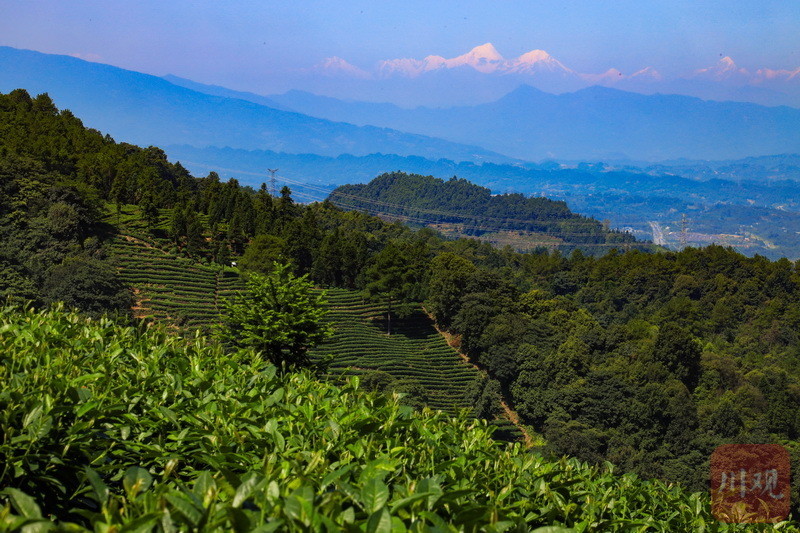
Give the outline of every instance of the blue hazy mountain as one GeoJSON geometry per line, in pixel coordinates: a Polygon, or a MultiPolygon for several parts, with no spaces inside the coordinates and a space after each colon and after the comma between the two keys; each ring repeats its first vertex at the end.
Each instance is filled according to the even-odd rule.
{"type": "Polygon", "coordinates": [[[249,92],[232,90],[218,85],[205,84],[170,74],[161,78],[172,84],[198,92],[214,96],[219,96],[225,98],[233,98],[252,102],[261,105],[285,111],[296,111],[281,104],[276,101],[264,96],[249,92]]]}
{"type": "Polygon", "coordinates": [[[207,94],[173,84],[162,78],[66,56],[46,54],[0,46],[0,93],[23,87],[32,94],[47,92],[59,107],[69,109],[82,118],[86,124],[127,142],[145,145],[187,144],[197,146],[229,146],[239,148],[311,153],[333,156],[345,153],[363,155],[377,152],[474,161],[510,161],[505,157],[480,148],[374,126],[364,127],[334,122],[235,98],[207,94]]]}
{"type": "Polygon", "coordinates": [[[564,160],[635,159],[654,161],[675,158],[720,160],[800,151],[800,110],[786,106],[768,107],[749,103],[708,101],[689,96],[656,94],[646,95],[597,86],[558,96],[524,85],[492,103],[464,107],[404,109],[393,105],[344,101],[297,91],[269,97],[297,111],[332,120],[343,120],[354,124],[382,126],[446,139],[456,142],[474,144],[525,160],[557,159],[564,160]]]}

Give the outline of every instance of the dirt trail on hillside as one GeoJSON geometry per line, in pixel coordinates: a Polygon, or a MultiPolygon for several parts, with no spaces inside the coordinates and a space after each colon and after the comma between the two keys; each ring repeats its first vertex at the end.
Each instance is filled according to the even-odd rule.
{"type": "Polygon", "coordinates": [[[119,235],[129,242],[135,243],[151,249],[157,250],[161,252],[166,255],[170,255],[168,252],[144,240],[130,235],[124,234],[119,235]]]}
{"type": "Polygon", "coordinates": [[[144,298],[141,294],[141,290],[134,287],[132,290],[134,297],[134,304],[131,308],[134,318],[140,319],[145,317],[149,315],[150,308],[143,306],[149,299],[144,298]]]}
{"type": "MultiPolygon", "coordinates": [[[[448,345],[455,350],[459,357],[467,364],[479,371],[483,373],[483,369],[471,362],[467,356],[460,350],[461,341],[460,336],[441,330],[431,314],[423,307],[422,309],[429,318],[437,332],[443,337],[448,345]]],[[[500,403],[507,419],[521,431],[526,446],[530,448],[533,444],[533,440],[527,430],[520,422],[519,416],[507,403],[504,398],[500,403]]]]}

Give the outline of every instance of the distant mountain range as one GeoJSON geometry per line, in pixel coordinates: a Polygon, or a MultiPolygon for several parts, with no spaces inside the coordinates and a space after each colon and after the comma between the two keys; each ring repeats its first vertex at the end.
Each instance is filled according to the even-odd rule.
{"type": "MultiPolygon", "coordinates": [[[[679,95],[646,95],[597,86],[555,96],[525,84],[492,102],[473,106],[405,109],[394,105],[340,100],[294,91],[281,95],[263,96],[173,77],[162,78],[69,57],[0,47],[0,91],[23,87],[33,93],[48,92],[60,107],[70,108],[91,126],[136,144],[212,146],[331,156],[379,153],[462,161],[512,163],[516,160],[576,160],[633,159],[654,161],[677,158],[720,160],[800,151],[800,110],[788,107],[768,107],[745,103],[708,101],[679,95]]],[[[533,51],[509,62],[489,44],[452,59],[427,58],[421,62],[385,61],[379,69],[393,82],[453,72],[485,78],[495,73],[577,75],[543,51],[533,51]]],[[[746,76],[728,62],[723,70],[698,73],[704,76],[746,76]]]]}
{"type": "Polygon", "coordinates": [[[461,55],[449,59],[439,55],[430,55],[422,59],[404,58],[381,60],[369,69],[363,69],[339,57],[329,57],[308,70],[305,90],[340,98],[352,97],[369,101],[391,101],[407,106],[424,105],[428,106],[471,105],[495,99],[521,84],[528,84],[545,91],[558,93],[578,90],[593,85],[599,85],[648,94],[656,93],[681,94],[716,100],[746,101],[766,105],[789,105],[800,107],[800,67],[789,69],[760,68],[752,71],[737,66],[731,57],[721,57],[715,65],[685,73],[676,77],[666,77],[652,66],[645,66],[633,72],[623,72],[613,67],[601,73],[583,73],[570,68],[544,50],[535,49],[512,59],[505,59],[491,43],[485,43],[461,55]],[[402,87],[402,96],[392,87],[402,87]]]}
{"type": "Polygon", "coordinates": [[[0,93],[22,87],[33,94],[48,92],[59,108],[68,108],[83,119],[87,125],[125,141],[143,145],[187,144],[197,146],[228,146],[247,149],[264,149],[288,152],[314,153],[333,156],[345,153],[363,155],[378,152],[460,160],[509,162],[508,158],[481,148],[373,126],[361,127],[308,116],[287,110],[263,97],[182,81],[180,86],[161,78],[66,56],[46,54],[0,46],[0,93]]]}
{"type": "Polygon", "coordinates": [[[374,125],[443,138],[455,142],[473,144],[517,158],[531,161],[549,158],[595,160],[628,158],[655,161],[680,157],[715,160],[800,151],[800,110],[788,107],[767,107],[749,103],[705,101],[697,98],[677,95],[646,95],[597,86],[559,95],[550,94],[524,84],[495,102],[473,106],[405,109],[393,105],[338,100],[297,91],[269,97],[284,106],[309,115],[361,125],[374,125]]]}

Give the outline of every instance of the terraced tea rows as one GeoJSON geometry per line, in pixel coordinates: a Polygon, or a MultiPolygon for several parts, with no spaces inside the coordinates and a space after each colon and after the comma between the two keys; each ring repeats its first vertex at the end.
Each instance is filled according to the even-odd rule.
{"type": "Polygon", "coordinates": [[[190,260],[171,255],[147,241],[139,238],[118,235],[112,245],[114,260],[119,268],[120,277],[134,289],[136,301],[134,311],[139,318],[149,316],[189,327],[208,327],[218,320],[222,299],[242,287],[238,274],[233,269],[207,266],[190,260]]]}
{"type": "Polygon", "coordinates": [[[336,331],[332,339],[316,349],[314,353],[319,355],[332,353],[335,357],[331,372],[361,373],[367,370],[380,370],[397,379],[405,379],[418,383],[424,388],[429,406],[451,412],[457,409],[469,407],[465,399],[466,388],[480,375],[475,369],[464,363],[433,327],[429,320],[421,311],[408,318],[394,322],[394,333],[386,335],[383,307],[377,304],[364,302],[358,292],[341,289],[330,289],[327,294],[331,310],[328,318],[334,325],[336,331]]]}
{"type": "MultiPolygon", "coordinates": [[[[311,355],[319,357],[329,353],[336,356],[329,374],[336,376],[362,374],[366,371],[377,370],[385,372],[395,379],[423,387],[425,404],[433,408],[453,413],[458,409],[470,407],[465,396],[467,388],[480,375],[478,371],[464,362],[435,329],[427,316],[420,311],[409,318],[395,321],[393,335],[385,334],[384,308],[377,304],[364,302],[359,292],[341,289],[328,289],[330,312],[328,319],[336,329],[332,339],[316,349],[311,355]]],[[[223,299],[242,289],[243,285],[236,269],[210,266],[173,255],[159,247],[159,243],[138,232],[130,231],[136,235],[117,235],[112,245],[112,252],[122,279],[133,288],[136,296],[135,312],[138,317],[150,317],[190,328],[209,329],[219,318],[223,299]]],[[[520,434],[516,427],[505,419],[494,421],[502,438],[518,438],[520,434]]]]}

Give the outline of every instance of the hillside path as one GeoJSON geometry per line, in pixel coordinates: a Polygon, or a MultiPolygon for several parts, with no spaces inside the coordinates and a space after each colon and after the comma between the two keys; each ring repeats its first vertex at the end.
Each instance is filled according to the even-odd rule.
{"type": "MultiPolygon", "coordinates": [[[[467,364],[471,366],[479,372],[483,372],[483,369],[471,362],[467,356],[460,350],[460,337],[440,329],[433,317],[423,305],[422,309],[430,319],[435,329],[445,340],[448,345],[455,350],[459,357],[467,364]]],[[[533,444],[533,440],[527,430],[520,422],[519,416],[507,403],[504,398],[500,403],[507,419],[515,426],[519,429],[522,434],[526,446],[530,448],[533,444]]]]}

